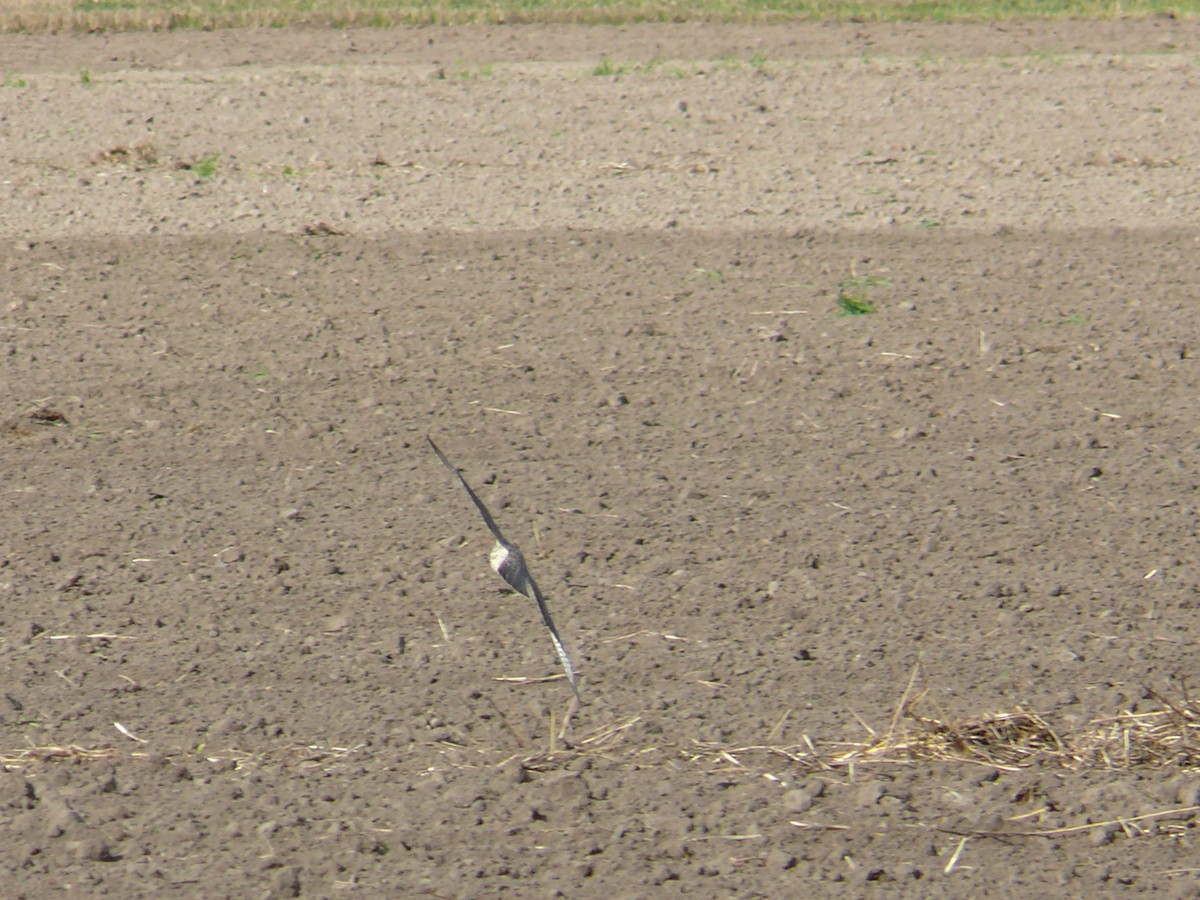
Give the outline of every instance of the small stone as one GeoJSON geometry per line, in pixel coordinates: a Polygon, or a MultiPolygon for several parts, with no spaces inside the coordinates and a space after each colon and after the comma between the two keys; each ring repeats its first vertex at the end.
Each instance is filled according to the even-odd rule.
{"type": "Polygon", "coordinates": [[[68,847],[78,861],[110,862],[116,859],[107,841],[99,837],[90,837],[85,839],[71,842],[68,847]]]}
{"type": "Polygon", "coordinates": [[[82,573],[78,571],[71,571],[61,578],[56,589],[60,592],[66,592],[78,586],[83,579],[82,573]]]}
{"type": "Polygon", "coordinates": [[[350,618],[349,614],[340,614],[327,617],[323,620],[321,630],[325,633],[335,633],[343,630],[349,626],[350,622],[350,618]]]}
{"type": "Polygon", "coordinates": [[[255,830],[256,834],[263,837],[269,837],[277,832],[279,827],[277,822],[272,819],[257,826],[255,830]]]}
{"type": "Polygon", "coordinates": [[[570,774],[555,776],[547,780],[542,790],[543,795],[552,803],[555,810],[562,810],[577,811],[585,807],[588,802],[588,788],[583,779],[577,774],[570,774]]]}
{"type": "Polygon", "coordinates": [[[45,823],[45,832],[47,836],[52,838],[62,836],[71,826],[83,821],[81,816],[77,813],[64,801],[59,800],[41,804],[45,823]]]}
{"type": "Polygon", "coordinates": [[[230,713],[219,718],[208,726],[207,730],[207,734],[211,736],[220,736],[242,731],[244,727],[243,723],[234,714],[230,713]]]}
{"type": "Polygon", "coordinates": [[[1200,781],[1193,777],[1180,778],[1177,796],[1180,805],[1187,806],[1196,806],[1200,805],[1200,781]]]}
{"type": "Polygon", "coordinates": [[[39,635],[45,632],[45,628],[38,623],[27,620],[23,620],[14,623],[12,631],[15,640],[23,644],[27,644],[31,642],[39,635]]]}
{"type": "Polygon", "coordinates": [[[268,900],[282,900],[282,898],[293,898],[301,895],[301,884],[298,866],[287,866],[277,871],[273,877],[267,896],[268,900]]]}
{"type": "Polygon", "coordinates": [[[33,809],[37,804],[36,792],[32,782],[24,778],[15,776],[0,778],[0,809],[17,809],[24,810],[33,809]]]}
{"type": "Polygon", "coordinates": [[[884,794],[884,787],[882,783],[878,782],[869,782],[861,786],[856,794],[856,801],[859,806],[867,807],[876,805],[884,794]]]}
{"type": "Polygon", "coordinates": [[[765,861],[765,865],[768,870],[781,871],[789,870],[795,867],[797,863],[796,857],[787,853],[779,848],[775,848],[768,852],[765,861]]]}
{"type": "Polygon", "coordinates": [[[528,769],[519,762],[514,762],[504,767],[504,768],[511,783],[519,785],[529,783],[532,779],[528,769]]]}
{"type": "Polygon", "coordinates": [[[674,869],[663,863],[658,864],[652,871],[652,883],[656,886],[660,886],[668,882],[678,880],[680,876],[674,869]]]}
{"type": "Polygon", "coordinates": [[[806,812],[813,806],[814,798],[811,792],[805,789],[795,789],[787,792],[783,795],[783,803],[784,807],[789,813],[798,814],[806,812]]]}

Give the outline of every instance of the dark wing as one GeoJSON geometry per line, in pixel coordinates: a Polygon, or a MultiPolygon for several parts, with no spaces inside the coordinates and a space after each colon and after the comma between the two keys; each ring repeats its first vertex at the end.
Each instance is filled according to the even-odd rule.
{"type": "Polygon", "coordinates": [[[468,494],[480,513],[486,525],[496,540],[506,547],[510,546],[509,542],[504,538],[486,506],[475,493],[464,478],[459,469],[450,462],[427,434],[427,439],[432,449],[441,461],[451,472],[468,494]]]}
{"type": "Polygon", "coordinates": [[[547,605],[532,575],[526,569],[526,580],[540,611],[543,622],[548,630],[571,687],[578,701],[582,703],[574,670],[566,650],[554,624],[547,605]]]}

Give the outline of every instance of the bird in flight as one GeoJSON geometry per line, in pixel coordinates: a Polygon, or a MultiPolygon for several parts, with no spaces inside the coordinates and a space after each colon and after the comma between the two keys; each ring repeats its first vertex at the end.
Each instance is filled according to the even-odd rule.
{"type": "Polygon", "coordinates": [[[536,601],[544,624],[548,630],[558,656],[577,700],[581,702],[575,673],[567,652],[559,636],[544,598],[528,569],[523,555],[517,546],[504,537],[487,508],[469,485],[459,469],[451,463],[427,434],[428,442],[439,459],[455,477],[472,500],[496,542],[489,556],[490,565],[512,589],[536,601]]]}

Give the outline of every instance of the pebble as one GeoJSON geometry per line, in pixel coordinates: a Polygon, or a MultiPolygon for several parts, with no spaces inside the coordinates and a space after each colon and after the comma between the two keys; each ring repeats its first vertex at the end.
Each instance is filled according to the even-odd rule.
{"type": "Polygon", "coordinates": [[[108,842],[102,838],[94,836],[80,840],[69,842],[68,847],[77,860],[83,862],[88,861],[109,862],[115,859],[110,846],[108,842]]]}
{"type": "Polygon", "coordinates": [[[778,848],[775,848],[769,851],[765,859],[765,864],[767,869],[777,871],[784,871],[789,870],[795,867],[797,863],[796,857],[778,848]]]}
{"type": "Polygon", "coordinates": [[[271,884],[267,896],[268,900],[281,900],[281,898],[291,898],[300,896],[302,890],[298,866],[287,866],[278,870],[271,879],[271,884]]]}
{"type": "Polygon", "coordinates": [[[860,787],[855,796],[856,802],[859,806],[867,807],[876,805],[884,794],[884,786],[879,782],[868,782],[860,787]]]}
{"type": "Polygon", "coordinates": [[[47,836],[52,838],[62,836],[72,825],[83,822],[82,817],[69,806],[65,801],[59,800],[43,801],[41,805],[42,814],[45,824],[45,832],[47,836]]]}
{"type": "Polygon", "coordinates": [[[810,790],[801,788],[788,791],[782,796],[784,808],[790,813],[797,814],[808,811],[814,805],[814,797],[810,790]]]}

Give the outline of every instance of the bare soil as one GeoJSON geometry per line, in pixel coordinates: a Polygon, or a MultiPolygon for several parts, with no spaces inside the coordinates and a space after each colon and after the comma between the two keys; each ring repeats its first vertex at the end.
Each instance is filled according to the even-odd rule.
{"type": "MultiPolygon", "coordinates": [[[[286,31],[0,38],[0,456],[0,885],[5,896],[313,897],[738,895],[1075,896],[1157,891],[1195,897],[1200,799],[1194,745],[1128,742],[1198,681],[1197,400],[1200,28],[1162,18],[1140,22],[933,26],[518,28],[353,32],[286,31]],[[582,675],[585,704],[576,709],[532,602],[507,594],[485,562],[490,539],[469,502],[427,448],[432,433],[526,553],[582,675]]],[[[1175,733],[1194,740],[1196,721],[1179,714],[1175,733]]]]}

